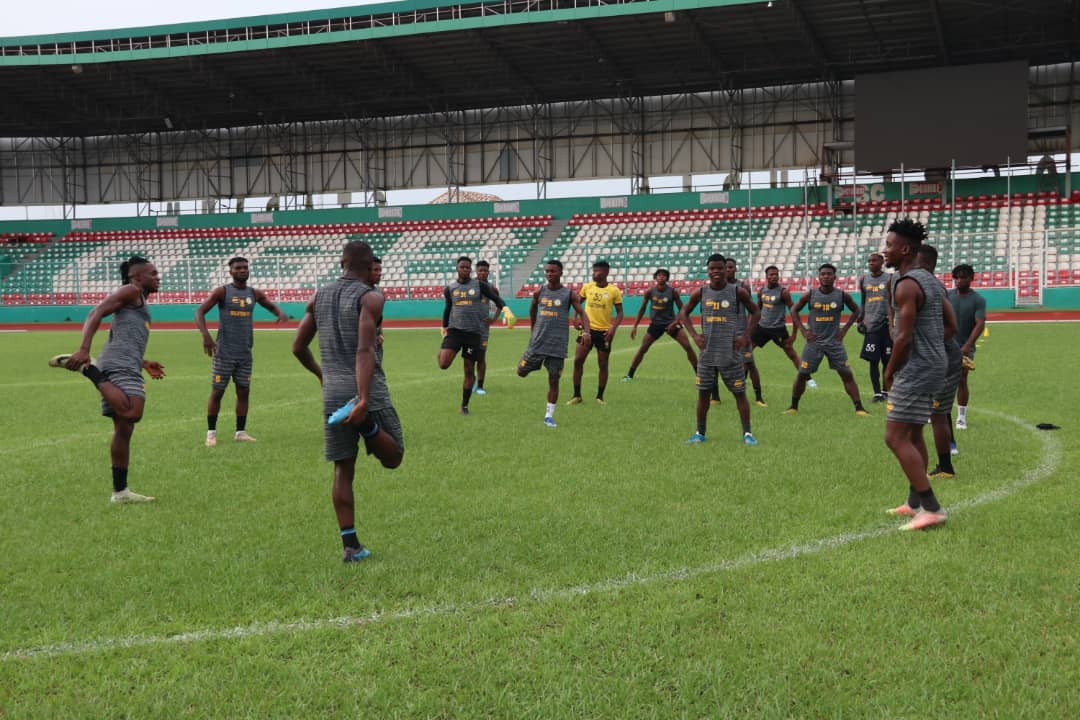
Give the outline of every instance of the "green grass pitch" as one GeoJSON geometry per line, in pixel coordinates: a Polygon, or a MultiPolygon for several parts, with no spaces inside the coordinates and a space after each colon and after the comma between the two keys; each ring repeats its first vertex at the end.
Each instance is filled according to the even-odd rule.
{"type": "Polygon", "coordinates": [[[870,404],[866,365],[848,348],[871,418],[856,418],[835,374],[822,370],[796,416],[784,416],[794,371],[774,346],[757,352],[769,408],[752,410],[759,447],[743,447],[733,399],[710,411],[708,444],[684,445],[694,429],[694,380],[680,348],[666,338],[655,344],[632,383],[620,383],[635,349],[626,327],[617,336],[605,408],[595,405],[596,357],[586,366],[583,405],[569,408],[570,365],[564,375],[555,431],[543,428],[544,372],[520,380],[513,373],[528,331],[493,331],[487,397],[473,397],[471,417],[458,417],[462,366],[437,370],[437,331],[387,331],[385,366],[406,435],[405,463],[395,472],[361,460],[357,480],[359,535],[375,554],[357,566],[344,566],[330,499],[331,466],[323,461],[319,385],[290,356],[291,332],[257,332],[249,445],[231,442],[233,393],[223,403],[217,449],[203,448],[210,367],[196,332],[153,332],[147,356],[164,362],[169,377],[148,384],[148,409],[132,440],[131,487],[159,498],[148,506],[110,506],[109,427],[87,380],[44,365],[50,355],[75,349],[77,333],[0,334],[0,528],[0,717],[91,718],[737,718],[1080,717],[1080,504],[1076,482],[1078,410],[1076,325],[998,325],[982,342],[973,381],[969,430],[959,434],[958,478],[934,483],[938,496],[954,512],[946,528],[902,535],[882,510],[904,500],[907,485],[882,439],[884,409],[870,404]],[[1034,430],[1043,420],[1063,427],[1056,432],[1034,430]]]}

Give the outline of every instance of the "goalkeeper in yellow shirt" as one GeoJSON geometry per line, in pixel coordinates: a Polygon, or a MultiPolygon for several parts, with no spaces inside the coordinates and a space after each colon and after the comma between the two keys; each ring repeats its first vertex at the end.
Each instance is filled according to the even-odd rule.
{"type": "MultiPolygon", "coordinates": [[[[581,288],[580,295],[586,306],[591,343],[585,343],[580,335],[575,353],[573,377],[574,394],[567,404],[574,405],[582,403],[581,384],[585,361],[591,350],[596,348],[599,371],[596,402],[601,405],[605,404],[604,393],[608,378],[608,368],[612,342],[616,332],[623,319],[622,293],[618,287],[608,282],[610,263],[600,260],[592,265],[592,281],[581,288]],[[613,308],[616,315],[612,319],[613,308]]],[[[577,323],[578,330],[582,330],[582,325],[577,323]]]]}

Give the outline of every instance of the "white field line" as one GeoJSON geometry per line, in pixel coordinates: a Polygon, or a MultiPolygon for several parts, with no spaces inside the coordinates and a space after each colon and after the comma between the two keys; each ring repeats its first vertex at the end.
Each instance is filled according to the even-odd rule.
{"type": "MultiPolygon", "coordinates": [[[[898,532],[894,523],[802,543],[776,547],[692,568],[679,568],[647,574],[634,573],[593,583],[557,588],[538,588],[518,596],[497,597],[472,603],[436,605],[356,616],[285,622],[273,621],[229,628],[205,629],[170,635],[137,635],[115,638],[104,638],[13,649],[0,655],[0,663],[24,659],[83,655],[132,648],[182,646],[198,642],[252,638],[373,625],[377,623],[428,617],[440,617],[478,612],[486,609],[511,607],[616,592],[620,589],[688,579],[816,554],[862,541],[881,537],[898,532]]],[[[1031,432],[1042,442],[1043,450],[1039,463],[1018,479],[948,507],[951,515],[956,515],[976,507],[1008,497],[1050,476],[1061,462],[1062,454],[1059,442],[1051,432],[1040,432],[1023,419],[993,411],[972,409],[979,413],[999,418],[1031,432]]]]}

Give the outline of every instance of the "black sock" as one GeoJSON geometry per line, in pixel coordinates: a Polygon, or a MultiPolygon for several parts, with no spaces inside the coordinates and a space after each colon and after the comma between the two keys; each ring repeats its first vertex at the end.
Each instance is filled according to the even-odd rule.
{"type": "Polygon", "coordinates": [[[706,431],[706,421],[702,421],[697,423],[697,433],[705,437],[706,431]]]}
{"type": "Polygon", "coordinates": [[[112,466],[112,472],[113,486],[114,492],[121,492],[127,488],[127,477],[128,469],[112,466]]]}
{"type": "Polygon", "coordinates": [[[597,394],[596,398],[602,400],[607,385],[599,385],[597,390],[597,394]]]}
{"type": "Polygon", "coordinates": [[[340,531],[343,547],[347,549],[359,549],[361,546],[354,527],[350,525],[349,527],[343,528],[340,531]]]}
{"type": "Polygon", "coordinates": [[[919,493],[913,488],[909,488],[909,494],[907,502],[908,506],[913,509],[917,509],[921,507],[921,501],[919,493]]]}
{"type": "Polygon", "coordinates": [[[479,389],[483,389],[485,380],[482,378],[478,378],[476,383],[476,387],[479,389]]]}
{"type": "Polygon", "coordinates": [[[95,387],[108,380],[107,379],[99,368],[92,364],[87,364],[81,371],[84,376],[91,380],[95,387]]]}
{"type": "Polygon", "coordinates": [[[472,392],[472,387],[470,386],[468,387],[463,387],[462,394],[462,407],[467,409],[472,392]]]}
{"type": "Polygon", "coordinates": [[[756,400],[760,402],[764,402],[763,401],[762,391],[760,387],[755,387],[754,389],[756,400]]]}
{"type": "Polygon", "coordinates": [[[870,365],[870,378],[873,388],[874,394],[878,396],[881,392],[879,364],[873,361],[870,365]]]}
{"type": "Polygon", "coordinates": [[[942,453],[938,453],[938,468],[953,475],[954,473],[954,469],[952,465],[950,452],[948,451],[942,453]]]}
{"type": "Polygon", "coordinates": [[[937,512],[941,510],[941,507],[934,494],[932,488],[925,491],[920,491],[918,494],[921,502],[922,508],[930,512],[937,512]]]}
{"type": "Polygon", "coordinates": [[[218,417],[215,413],[215,415],[207,415],[207,425],[209,431],[216,431],[216,426],[218,417]]]}
{"type": "Polygon", "coordinates": [[[797,396],[793,395],[791,401],[791,405],[790,407],[797,410],[799,405],[799,400],[801,399],[797,396]]]}
{"type": "Polygon", "coordinates": [[[576,383],[574,385],[574,397],[581,397],[581,385],[576,383]]]}
{"type": "Polygon", "coordinates": [[[854,409],[857,411],[865,411],[860,399],[854,402],[854,409]]]}
{"type": "Polygon", "coordinates": [[[752,433],[750,421],[749,420],[742,424],[742,427],[744,434],[748,434],[752,433]]]}
{"type": "Polygon", "coordinates": [[[711,391],[710,400],[713,401],[720,401],[719,386],[718,381],[714,386],[711,391]]]}
{"type": "Polygon", "coordinates": [[[632,367],[628,370],[627,375],[627,377],[633,378],[636,371],[636,367],[632,367]]]}
{"type": "Polygon", "coordinates": [[[236,431],[239,432],[246,430],[246,423],[247,415],[236,415],[236,431]]]}

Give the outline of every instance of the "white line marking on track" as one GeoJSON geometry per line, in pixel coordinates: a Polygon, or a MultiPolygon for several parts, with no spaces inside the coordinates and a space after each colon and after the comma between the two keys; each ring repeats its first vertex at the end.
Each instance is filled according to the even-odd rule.
{"type": "MultiPolygon", "coordinates": [[[[0,663],[24,659],[83,655],[121,649],[183,645],[199,642],[260,637],[372,625],[381,622],[450,615],[613,592],[621,589],[675,580],[682,580],[811,555],[866,540],[882,537],[897,532],[897,525],[890,524],[798,544],[777,547],[693,568],[678,568],[644,575],[632,574],[588,584],[559,588],[535,589],[522,596],[499,597],[473,603],[436,605],[360,616],[286,622],[277,621],[227,628],[212,628],[171,635],[138,635],[116,638],[103,638],[14,649],[0,655],[0,663]]],[[[1059,442],[1052,434],[1038,431],[1027,421],[1001,412],[973,409],[977,413],[993,416],[1030,431],[1042,441],[1043,451],[1039,463],[1018,479],[968,499],[951,504],[947,509],[953,515],[1008,497],[1049,477],[1061,462],[1062,454],[1059,442]]]]}

